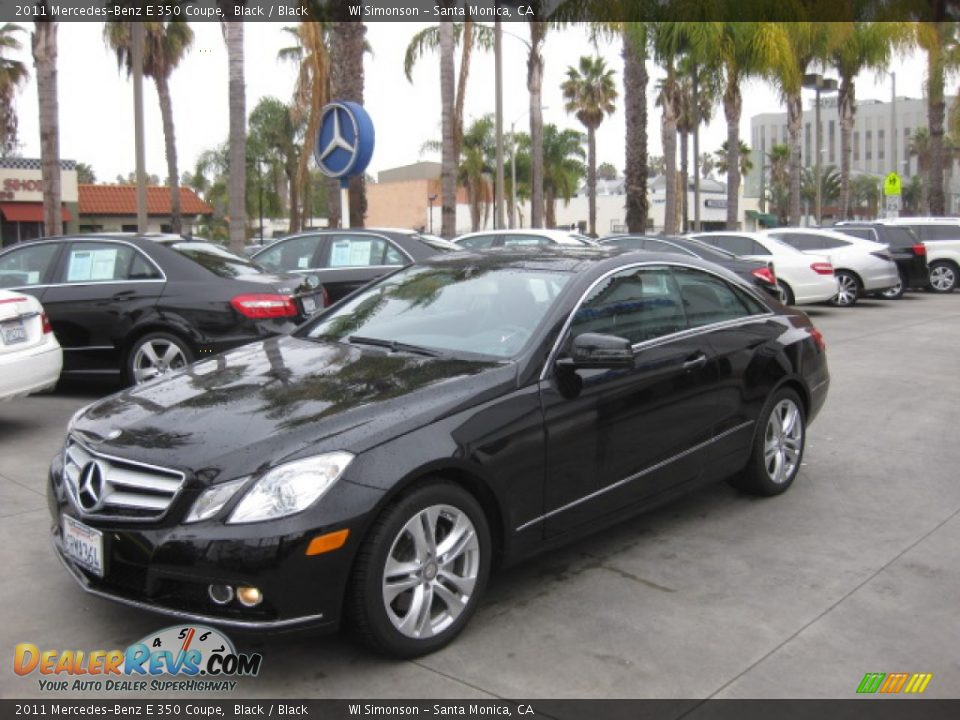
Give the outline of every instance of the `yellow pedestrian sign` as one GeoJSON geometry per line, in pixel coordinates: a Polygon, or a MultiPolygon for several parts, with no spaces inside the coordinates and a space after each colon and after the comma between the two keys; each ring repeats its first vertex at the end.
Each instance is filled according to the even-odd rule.
{"type": "Polygon", "coordinates": [[[886,177],[884,182],[883,191],[885,196],[900,196],[902,193],[902,185],[900,176],[895,172],[891,172],[886,177]]]}

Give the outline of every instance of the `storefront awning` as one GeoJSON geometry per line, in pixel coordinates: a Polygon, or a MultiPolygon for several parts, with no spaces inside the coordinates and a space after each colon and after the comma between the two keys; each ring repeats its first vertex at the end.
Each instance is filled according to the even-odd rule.
{"type": "Polygon", "coordinates": [[[746,213],[747,217],[755,221],[760,225],[770,228],[778,227],[779,225],[778,217],[775,215],[763,213],[753,210],[747,210],[746,213]]]}
{"type": "MultiPolygon", "coordinates": [[[[8,222],[43,222],[43,204],[32,202],[21,202],[17,203],[0,203],[0,211],[8,222]]],[[[72,217],[67,207],[61,206],[62,221],[70,221],[72,217]]]]}

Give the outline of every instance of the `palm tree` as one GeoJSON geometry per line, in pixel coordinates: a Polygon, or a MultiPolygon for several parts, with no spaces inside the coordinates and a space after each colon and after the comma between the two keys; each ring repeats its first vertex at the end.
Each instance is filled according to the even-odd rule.
{"type": "MultiPolygon", "coordinates": [[[[36,21],[32,39],[32,53],[36,69],[39,115],[43,201],[44,233],[49,236],[62,234],[61,185],[61,172],[59,146],[59,113],[57,80],[58,22],[36,21]]],[[[50,16],[50,8],[45,0],[36,4],[43,8],[45,16],[50,16]]]]}
{"type": "MultiPolygon", "coordinates": [[[[491,174],[495,161],[495,152],[494,117],[488,114],[473,121],[462,137],[457,176],[458,184],[466,188],[471,215],[471,231],[476,231],[485,226],[489,213],[489,202],[492,196],[491,187],[491,174]]],[[[420,151],[442,151],[442,143],[434,140],[425,142],[420,151]]]]}
{"type": "Polygon", "coordinates": [[[622,54],[624,61],[624,100],[626,133],[625,164],[626,222],[629,233],[641,233],[646,230],[649,207],[647,191],[648,170],[647,133],[647,108],[646,104],[648,77],[646,66],[647,40],[646,23],[623,22],[621,30],[622,40],[622,54]]]}
{"type": "MultiPolygon", "coordinates": [[[[721,79],[715,69],[696,62],[688,55],[683,58],[679,64],[680,76],[678,80],[677,96],[678,104],[677,129],[680,141],[680,185],[683,189],[680,196],[683,231],[689,231],[688,190],[690,180],[688,152],[689,138],[693,134],[695,149],[699,146],[698,135],[700,125],[709,123],[719,96],[721,79]]],[[[694,192],[696,196],[699,192],[698,157],[694,154],[694,192]]]]}
{"type": "Polygon", "coordinates": [[[228,57],[229,95],[229,126],[230,130],[229,145],[229,229],[230,247],[237,252],[242,252],[245,244],[246,232],[246,112],[244,67],[243,22],[235,21],[223,21],[222,26],[228,57]]]}
{"type": "Polygon", "coordinates": [[[783,23],[785,39],[784,51],[771,68],[771,77],[774,78],[787,105],[787,124],[789,133],[790,163],[789,224],[800,225],[801,209],[801,161],[802,93],[804,77],[813,61],[825,59],[834,45],[840,45],[840,39],[830,29],[834,24],[806,21],[783,23]]]}
{"type": "Polygon", "coordinates": [[[573,197],[586,170],[583,162],[585,155],[583,148],[584,135],[572,129],[559,130],[555,124],[545,124],[543,136],[544,171],[545,221],[547,228],[556,227],[556,201],[562,198],[566,204],[573,197]]]}
{"type": "Polygon", "coordinates": [[[19,51],[23,46],[14,34],[23,31],[23,27],[10,23],[0,26],[0,156],[4,157],[17,147],[17,116],[14,104],[14,97],[18,87],[27,79],[28,71],[24,63],[4,57],[3,53],[8,50],[19,51]]]}
{"type": "Polygon", "coordinates": [[[588,167],[587,182],[589,213],[589,233],[596,237],[596,130],[602,122],[605,116],[614,113],[617,94],[613,79],[614,71],[607,68],[602,58],[583,56],[579,62],[579,67],[568,67],[567,78],[561,86],[567,112],[574,114],[587,130],[588,154],[588,167]]]}
{"type": "Polygon", "coordinates": [[[665,70],[666,76],[658,85],[659,89],[657,104],[662,109],[661,120],[661,137],[663,148],[665,189],[664,232],[669,235],[678,233],[677,173],[676,158],[677,122],[680,111],[680,93],[676,65],[686,41],[684,30],[687,24],[675,22],[651,23],[652,35],[652,43],[656,59],[665,70]]]}
{"type": "Polygon", "coordinates": [[[769,170],[769,184],[766,185],[764,201],[769,200],[771,207],[765,210],[771,212],[777,216],[779,224],[785,225],[789,217],[790,189],[790,164],[791,152],[789,146],[785,144],[775,144],[767,155],[767,159],[769,170]]]}
{"type": "Polygon", "coordinates": [[[918,192],[917,205],[920,214],[925,215],[930,213],[928,180],[929,181],[932,156],[932,145],[930,131],[926,128],[920,127],[915,130],[907,145],[907,152],[910,157],[917,156],[917,163],[919,179],[917,186],[918,192]]]}
{"type": "MultiPolygon", "coordinates": [[[[742,176],[749,174],[753,167],[753,163],[751,159],[751,149],[742,141],[738,141],[739,146],[738,150],[735,154],[738,160],[738,174],[742,176]]],[[[714,169],[720,174],[729,176],[729,159],[731,155],[727,140],[714,153],[714,169]]]]}
{"type": "Polygon", "coordinates": [[[944,90],[946,74],[960,66],[960,44],[958,40],[958,22],[916,22],[916,43],[925,51],[927,58],[927,75],[928,121],[930,144],[930,160],[928,186],[926,194],[930,212],[934,215],[943,215],[945,209],[944,182],[944,149],[943,144],[945,109],[944,90]]]}
{"type": "MultiPolygon", "coordinates": [[[[144,37],[143,74],[154,80],[158,95],[164,134],[168,181],[171,197],[171,224],[172,232],[180,234],[182,227],[178,166],[172,104],[169,86],[169,77],[191,47],[193,40],[193,32],[187,22],[182,20],[142,22],[144,37]]],[[[129,78],[133,71],[131,22],[111,21],[104,25],[104,38],[110,48],[116,53],[118,68],[124,68],[129,78]]]]}
{"type": "MultiPolygon", "coordinates": [[[[363,104],[364,98],[364,51],[367,46],[365,41],[366,27],[364,23],[351,18],[348,3],[343,0],[332,3],[332,14],[335,21],[331,23],[330,40],[330,83],[331,97],[363,104]]],[[[361,172],[349,178],[349,227],[363,227],[366,210],[365,179],[361,172]]],[[[336,183],[332,180],[327,187],[333,187],[336,183]]],[[[327,203],[334,206],[338,203],[327,203]]]]}
{"type": "MultiPolygon", "coordinates": [[[[835,205],[840,198],[840,175],[835,166],[829,165],[823,168],[821,175],[821,201],[824,206],[835,205]]],[[[801,198],[809,205],[816,203],[816,174],[813,167],[805,167],[802,172],[801,187],[801,198]]]]}
{"type": "MultiPolygon", "coordinates": [[[[262,162],[268,163],[271,171],[281,173],[289,192],[289,201],[290,231],[293,232],[294,220],[299,214],[300,198],[300,188],[297,179],[297,174],[300,161],[300,145],[298,141],[303,127],[295,121],[293,108],[289,107],[276,98],[263,97],[250,114],[248,144],[249,153],[257,166],[262,162]]],[[[257,185],[263,185],[259,167],[254,167],[254,180],[257,185]]]]}
{"type": "Polygon", "coordinates": [[[452,22],[441,22],[439,32],[442,145],[441,162],[441,233],[444,238],[450,239],[456,234],[456,181],[457,157],[455,141],[454,118],[454,38],[452,22]]]}
{"type": "Polygon", "coordinates": [[[830,54],[830,63],[839,75],[838,111],[840,118],[840,205],[841,219],[846,219],[850,202],[850,182],[851,138],[855,122],[856,103],[855,90],[855,78],[861,71],[869,69],[879,71],[886,68],[895,47],[903,47],[908,37],[909,26],[903,23],[881,22],[853,22],[836,24],[850,26],[841,43],[835,45],[830,54]]]}
{"type": "MultiPolygon", "coordinates": [[[[324,22],[306,21],[295,26],[282,29],[293,38],[294,44],[278,51],[278,59],[297,63],[298,71],[293,100],[292,119],[296,125],[305,124],[302,140],[302,151],[299,157],[295,182],[298,188],[305,188],[309,185],[312,157],[322,109],[330,97],[330,61],[326,38],[326,26],[324,22]]],[[[303,193],[302,213],[291,202],[290,232],[297,232],[311,214],[309,199],[310,193],[303,193]]],[[[334,225],[334,210],[339,218],[339,200],[333,203],[328,216],[334,225]]]]}

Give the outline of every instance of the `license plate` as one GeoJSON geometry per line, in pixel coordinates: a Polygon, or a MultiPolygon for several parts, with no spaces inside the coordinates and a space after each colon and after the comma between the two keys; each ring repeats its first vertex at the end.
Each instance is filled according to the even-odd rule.
{"type": "Polygon", "coordinates": [[[316,309],[316,302],[314,298],[310,297],[303,297],[302,300],[304,311],[307,315],[313,314],[316,309]]]}
{"type": "Polygon", "coordinates": [[[0,329],[2,329],[2,335],[4,343],[8,345],[24,342],[28,339],[26,329],[22,320],[13,320],[0,324],[0,329]]]}
{"type": "Polygon", "coordinates": [[[101,532],[82,523],[64,514],[61,519],[63,547],[65,555],[79,565],[100,577],[104,576],[103,547],[103,537],[101,532]]]}

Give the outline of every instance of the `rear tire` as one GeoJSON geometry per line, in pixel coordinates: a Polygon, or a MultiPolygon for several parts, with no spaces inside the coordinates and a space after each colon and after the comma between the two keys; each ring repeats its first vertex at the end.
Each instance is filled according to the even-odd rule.
{"type": "Polygon", "coordinates": [[[880,297],[887,300],[898,300],[903,296],[906,286],[906,281],[902,274],[900,275],[898,284],[879,293],[880,297]]]}
{"type": "Polygon", "coordinates": [[[783,388],[771,394],[761,411],[754,435],[750,459],[745,469],[738,475],[729,480],[730,484],[747,493],[762,496],[773,496],[783,493],[792,485],[801,465],[805,445],[806,423],[802,402],[796,392],[789,388],[783,388]]]}
{"type": "Polygon", "coordinates": [[[178,336],[164,332],[152,332],[138,339],[129,350],[125,369],[127,383],[131,385],[139,385],[185,367],[193,361],[193,352],[187,343],[178,336]]]}
{"type": "Polygon", "coordinates": [[[928,277],[931,290],[937,293],[950,293],[955,289],[957,282],[957,268],[950,262],[940,260],[930,264],[928,272],[928,277]]]}
{"type": "Polygon", "coordinates": [[[487,518],[477,500],[463,488],[448,482],[434,481],[409,493],[384,510],[371,529],[359,550],[348,593],[346,611],[359,638],[376,651],[399,658],[411,658],[434,652],[452,641],[466,625],[476,609],[489,575],[492,546],[487,518]]]}
{"type": "Polygon", "coordinates": [[[830,300],[830,304],[839,307],[849,307],[854,306],[862,293],[862,286],[859,279],[853,274],[847,271],[842,270],[836,272],[836,276],[838,284],[838,293],[830,300]]]}

